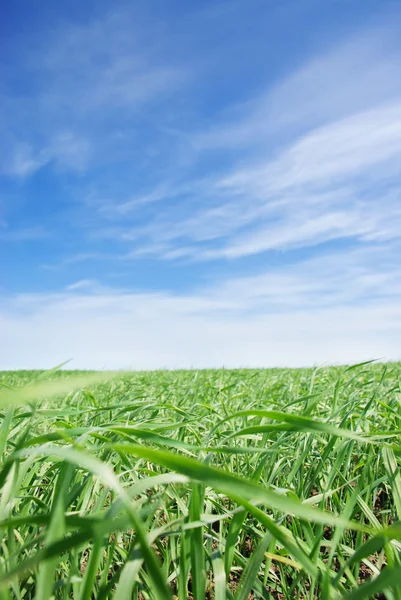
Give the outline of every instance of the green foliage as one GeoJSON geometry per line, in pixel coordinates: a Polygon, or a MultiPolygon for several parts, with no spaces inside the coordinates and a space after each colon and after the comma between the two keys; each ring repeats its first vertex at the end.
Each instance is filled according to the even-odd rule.
{"type": "Polygon", "coordinates": [[[101,599],[237,599],[255,598],[294,599],[384,598],[401,600],[401,476],[400,471],[401,365],[362,364],[354,367],[311,370],[266,370],[130,373],[90,373],[65,371],[0,373],[0,600],[101,599]]]}

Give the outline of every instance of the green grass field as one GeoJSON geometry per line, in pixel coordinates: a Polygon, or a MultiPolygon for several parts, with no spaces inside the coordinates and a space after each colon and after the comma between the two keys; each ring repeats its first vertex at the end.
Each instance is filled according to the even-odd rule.
{"type": "Polygon", "coordinates": [[[109,381],[87,373],[61,371],[45,374],[26,372],[0,372],[0,489],[0,599],[118,599],[212,598],[337,599],[385,598],[401,600],[401,478],[400,473],[401,365],[366,364],[355,367],[312,370],[212,371],[135,373],[114,375],[109,381]]]}

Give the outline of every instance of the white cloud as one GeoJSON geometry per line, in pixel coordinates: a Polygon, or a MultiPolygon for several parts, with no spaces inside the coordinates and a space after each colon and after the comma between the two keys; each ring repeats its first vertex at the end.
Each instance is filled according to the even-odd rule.
{"type": "Polygon", "coordinates": [[[72,368],[133,368],[137,369],[267,366],[308,366],[325,362],[345,363],[378,358],[400,359],[401,310],[399,302],[354,308],[344,307],[323,309],[310,312],[299,311],[279,314],[239,318],[215,316],[211,314],[195,315],[181,314],[172,299],[158,296],[124,298],[117,296],[110,299],[92,299],[82,298],[80,302],[68,300],[55,302],[50,298],[41,300],[41,308],[27,314],[0,316],[3,343],[0,352],[0,367],[4,369],[21,368],[48,368],[73,356],[72,368]],[[142,308],[151,301],[151,310],[142,308]]]}
{"type": "Polygon", "coordinates": [[[286,264],[280,261],[278,266],[261,275],[246,277],[226,282],[214,290],[213,297],[231,299],[231,306],[238,310],[278,312],[289,310],[317,309],[330,308],[347,305],[355,306],[368,304],[373,301],[392,302],[401,297],[401,271],[396,258],[400,250],[400,243],[383,246],[361,247],[323,254],[300,262],[286,264]]]}
{"type": "Polygon", "coordinates": [[[7,154],[2,159],[0,165],[0,174],[25,178],[29,176],[47,163],[49,159],[46,151],[35,152],[31,145],[25,142],[15,143],[15,145],[11,152],[9,147],[7,154]]]}
{"type": "Polygon", "coordinates": [[[372,177],[377,178],[399,173],[401,149],[401,99],[395,103],[378,107],[367,112],[363,112],[314,130],[299,139],[280,155],[277,160],[270,161],[256,169],[246,169],[222,181],[222,186],[256,185],[256,189],[275,193],[301,185],[330,187],[346,179],[357,177],[362,172],[369,172],[372,167],[376,169],[372,177]]]}
{"type": "Polygon", "coordinates": [[[220,184],[226,191],[242,198],[266,210],[266,224],[235,238],[228,247],[214,251],[215,255],[230,256],[241,256],[276,248],[318,244],[323,241],[348,237],[359,239],[384,239],[398,236],[401,229],[400,191],[398,179],[401,173],[401,103],[365,112],[312,132],[291,146],[276,159],[263,165],[242,170],[223,180],[220,184]]]}
{"type": "Polygon", "coordinates": [[[25,294],[3,299],[0,317],[3,343],[0,350],[0,368],[50,367],[71,357],[75,368],[145,368],[265,366],[301,366],[331,362],[353,362],[375,358],[401,359],[400,337],[401,333],[401,272],[397,259],[399,247],[390,246],[330,254],[292,265],[278,267],[260,275],[231,279],[187,295],[163,292],[141,293],[93,287],[92,282],[77,282],[66,292],[50,294],[25,294]],[[89,284],[91,293],[84,291],[89,284]]]}

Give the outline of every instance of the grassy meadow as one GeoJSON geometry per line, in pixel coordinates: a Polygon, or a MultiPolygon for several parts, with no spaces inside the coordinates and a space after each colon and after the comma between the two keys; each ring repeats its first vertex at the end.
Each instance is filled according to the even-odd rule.
{"type": "Polygon", "coordinates": [[[99,599],[257,599],[401,599],[401,478],[400,474],[401,364],[364,364],[359,366],[310,370],[237,370],[96,374],[66,371],[46,373],[21,371],[0,373],[0,600],[99,599]]]}

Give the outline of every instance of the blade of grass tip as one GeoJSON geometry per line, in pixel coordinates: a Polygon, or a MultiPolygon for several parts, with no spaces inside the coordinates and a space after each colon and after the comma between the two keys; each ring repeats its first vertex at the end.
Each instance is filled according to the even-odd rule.
{"type": "Polygon", "coordinates": [[[86,469],[98,477],[101,482],[115,492],[121,499],[142,550],[149,575],[153,583],[155,597],[159,600],[171,600],[171,591],[162,575],[159,563],[149,544],[141,519],[137,515],[136,509],[133,505],[130,497],[126,492],[125,488],[119,482],[111,468],[105,463],[91,455],[75,448],[67,447],[43,446],[33,450],[22,450],[15,454],[23,457],[34,454],[52,457],[57,457],[86,469]]]}
{"type": "Polygon", "coordinates": [[[338,400],[339,393],[341,384],[342,384],[342,374],[340,374],[335,384],[334,389],[332,401],[331,412],[332,416],[336,413],[338,400]]]}
{"type": "Polygon", "coordinates": [[[388,476],[392,492],[394,502],[396,509],[397,516],[396,520],[401,520],[401,477],[396,457],[392,448],[384,446],[382,450],[382,454],[384,461],[385,468],[388,476]]]}
{"type": "Polygon", "coordinates": [[[246,510],[242,510],[242,511],[234,515],[230,523],[227,536],[224,557],[224,561],[225,571],[228,579],[231,569],[232,565],[236,547],[237,541],[245,519],[247,514],[246,510]]]}
{"type": "MultiPolygon", "coordinates": [[[[370,437],[355,433],[353,431],[339,428],[331,424],[322,421],[318,421],[307,417],[295,415],[282,415],[276,414],[269,417],[286,422],[288,431],[294,430],[313,433],[317,432],[333,436],[352,440],[367,444],[381,444],[378,441],[370,437]]],[[[237,437],[251,434],[269,432],[272,426],[268,424],[264,425],[260,425],[250,426],[240,430],[227,437],[237,437]]],[[[383,432],[384,437],[387,432],[383,432]]],[[[392,432],[388,434],[391,436],[392,432]]]]}
{"type": "MultiPolygon", "coordinates": [[[[45,543],[47,547],[63,538],[65,532],[64,509],[64,500],[72,474],[72,469],[70,464],[61,468],[59,474],[53,493],[53,503],[51,519],[46,535],[45,543]]],[[[36,596],[42,600],[49,600],[53,595],[53,589],[55,582],[55,573],[59,559],[57,558],[43,561],[40,565],[37,580],[36,596]]]]}
{"type": "Polygon", "coordinates": [[[27,386],[16,388],[12,390],[0,390],[0,407],[4,406],[6,407],[21,404],[25,404],[33,401],[49,399],[59,395],[63,395],[86,387],[110,381],[117,376],[115,372],[98,373],[88,374],[69,378],[35,383],[27,386]]]}
{"type": "Polygon", "coordinates": [[[260,541],[256,549],[248,560],[246,567],[240,579],[237,592],[235,596],[235,600],[248,600],[250,593],[255,582],[258,578],[259,571],[265,557],[265,553],[272,539],[272,535],[269,531],[260,541]]]}
{"type": "Polygon", "coordinates": [[[5,472],[0,485],[1,492],[0,497],[0,520],[6,520],[10,515],[15,502],[16,496],[16,488],[19,466],[17,462],[8,462],[5,469],[2,470],[5,472]]]}
{"type": "MultiPolygon", "coordinates": [[[[224,555],[224,566],[227,578],[229,577],[234,557],[237,540],[247,515],[246,510],[242,510],[235,514],[231,520],[228,530],[224,555]]],[[[266,464],[268,457],[266,455],[260,459],[252,476],[253,481],[257,482],[266,464]]]]}
{"type": "MultiPolygon", "coordinates": [[[[227,535],[224,556],[224,570],[225,568],[227,579],[230,575],[230,573],[233,562],[237,540],[247,515],[247,510],[241,510],[233,516],[230,522],[227,535]]],[[[257,482],[265,466],[268,457],[266,456],[261,458],[252,476],[253,481],[257,482]]]]}
{"type": "Polygon", "coordinates": [[[103,558],[102,553],[104,546],[104,538],[99,536],[95,536],[94,542],[90,551],[89,558],[85,571],[80,594],[79,600],[91,600],[93,596],[97,574],[99,571],[100,564],[103,558]]]}
{"type": "Polygon", "coordinates": [[[38,375],[32,379],[27,383],[27,386],[34,384],[39,381],[42,380],[56,372],[66,365],[72,361],[72,359],[69,359],[52,368],[45,370],[38,375]]]}
{"type": "Polygon", "coordinates": [[[10,591],[6,589],[0,589],[0,600],[11,600],[11,598],[10,591]]]}
{"type": "MultiPolygon", "coordinates": [[[[341,526],[337,526],[332,537],[332,543],[327,561],[327,569],[323,576],[321,586],[323,597],[329,597],[330,591],[330,584],[332,583],[330,580],[330,569],[334,559],[337,548],[340,542],[345,529],[341,526]]],[[[360,485],[353,489],[346,504],[343,515],[346,519],[350,518],[361,490],[360,491],[360,485]]]]}
{"type": "MultiPolygon", "coordinates": [[[[131,600],[134,596],[134,589],[137,583],[139,573],[143,564],[143,555],[141,547],[135,543],[125,563],[117,577],[118,581],[113,600],[131,600]]],[[[154,543],[157,538],[162,534],[164,528],[155,529],[147,535],[150,543],[154,543]]]]}
{"type": "MultiPolygon", "coordinates": [[[[194,529],[191,533],[191,543],[190,548],[191,564],[192,586],[192,593],[195,600],[204,600],[206,593],[206,580],[205,553],[203,545],[203,528],[199,527],[194,529]]],[[[199,484],[195,482],[192,486],[192,490],[189,509],[189,518],[191,522],[201,521],[201,517],[204,497],[204,488],[199,484]]]]}
{"type": "Polygon", "coordinates": [[[279,525],[263,511],[241,497],[233,494],[232,499],[238,504],[243,506],[260,521],[260,522],[283,547],[302,565],[306,573],[315,578],[318,576],[318,569],[315,563],[310,560],[310,559],[294,540],[287,529],[279,525]]]}
{"type": "MultiPolygon", "coordinates": [[[[347,429],[343,429],[329,423],[323,421],[319,421],[308,417],[275,411],[257,410],[253,410],[242,411],[232,414],[222,420],[215,426],[214,430],[227,421],[237,418],[247,416],[254,416],[284,422],[300,431],[313,432],[318,432],[357,441],[361,443],[376,444],[377,446],[380,442],[347,429]]],[[[271,424],[251,426],[247,427],[228,436],[229,438],[252,433],[261,433],[271,430],[271,424]]]]}
{"type": "Polygon", "coordinates": [[[178,598],[186,598],[187,594],[188,594],[187,585],[189,573],[189,560],[188,541],[188,537],[182,528],[181,531],[181,542],[179,562],[178,587],[178,598]]]}
{"type": "Polygon", "coordinates": [[[310,521],[327,525],[342,525],[346,528],[353,530],[370,531],[370,528],[361,523],[346,520],[341,517],[317,508],[313,508],[290,496],[281,494],[271,489],[250,481],[219,468],[213,467],[195,459],[174,454],[166,450],[157,450],[152,448],[130,444],[110,444],[109,447],[120,453],[132,454],[143,458],[187,476],[191,479],[215,488],[230,497],[241,497],[247,500],[258,500],[282,513],[288,513],[310,521]]]}
{"type": "Polygon", "coordinates": [[[400,589],[401,575],[401,565],[393,568],[387,568],[383,569],[378,577],[358,587],[345,596],[344,595],[344,600],[368,600],[374,597],[374,594],[383,593],[388,589],[400,589]]]}
{"type": "MultiPolygon", "coordinates": [[[[116,550],[118,553],[119,546],[119,542],[118,537],[113,540],[109,539],[106,549],[104,553],[104,559],[103,563],[102,570],[99,574],[99,581],[97,593],[97,598],[99,598],[106,586],[113,578],[112,571],[114,571],[117,576],[115,581],[119,581],[119,576],[121,572],[115,572],[114,566],[116,561],[115,560],[116,550]]],[[[113,590],[115,588],[114,581],[113,583],[113,590]]]]}
{"type": "Polygon", "coordinates": [[[271,552],[265,552],[265,557],[276,562],[279,562],[286,565],[290,566],[295,569],[300,570],[302,569],[302,565],[296,561],[293,560],[284,556],[279,555],[271,552]]]}
{"type": "Polygon", "coordinates": [[[113,595],[114,600],[131,600],[133,597],[133,589],[137,582],[138,575],[143,563],[143,555],[140,547],[137,545],[130,554],[122,570],[116,589],[114,596],[113,595]]]}
{"type": "Polygon", "coordinates": [[[373,359],[366,361],[354,364],[349,366],[345,368],[344,373],[346,373],[359,368],[363,366],[366,366],[375,363],[376,363],[381,359],[377,358],[379,359],[373,359]]]}
{"type": "MultiPolygon", "coordinates": [[[[15,531],[12,527],[8,527],[8,549],[9,559],[8,563],[11,570],[18,561],[19,550],[23,544],[24,545],[22,536],[21,536],[19,531],[15,531]]],[[[15,598],[15,600],[22,600],[20,587],[20,583],[16,577],[12,582],[9,589],[15,598]]]]}
{"type": "Polygon", "coordinates": [[[398,525],[393,525],[385,529],[379,530],[378,533],[368,540],[362,545],[358,547],[355,551],[339,569],[333,581],[333,585],[337,585],[346,569],[351,568],[353,564],[360,562],[365,558],[375,554],[377,552],[390,540],[395,539],[401,539],[401,526],[397,524],[398,525]]]}
{"type": "MultiPolygon", "coordinates": [[[[88,524],[76,533],[64,536],[61,540],[39,550],[18,563],[11,571],[0,575],[0,589],[4,589],[6,585],[12,583],[13,579],[33,570],[34,568],[39,566],[42,562],[53,558],[59,560],[61,556],[69,552],[73,555],[77,553],[77,549],[81,548],[84,544],[88,544],[96,535],[101,533],[108,535],[113,532],[124,531],[128,530],[132,524],[128,518],[111,521],[109,519],[101,520],[96,522],[96,529],[94,529],[94,524],[88,524]]],[[[42,542],[42,537],[38,536],[29,543],[22,547],[22,551],[30,549],[32,546],[42,542]]],[[[74,596],[79,597],[78,587],[74,596]]]]}
{"type": "Polygon", "coordinates": [[[0,459],[4,460],[3,454],[7,445],[7,440],[12,420],[14,413],[14,407],[9,407],[6,412],[1,425],[0,430],[0,459]]]}
{"type": "Polygon", "coordinates": [[[213,571],[214,583],[214,600],[226,600],[226,589],[227,585],[226,578],[226,573],[225,573],[223,560],[220,552],[218,551],[213,552],[211,556],[211,562],[213,571]]]}

